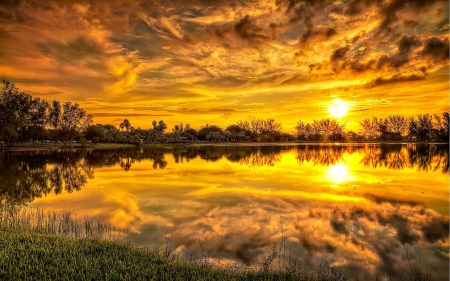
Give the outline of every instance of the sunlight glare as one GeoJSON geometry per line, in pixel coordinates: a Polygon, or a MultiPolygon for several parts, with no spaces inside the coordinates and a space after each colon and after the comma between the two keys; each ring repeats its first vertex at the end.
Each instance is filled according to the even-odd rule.
{"type": "Polygon", "coordinates": [[[334,101],[332,105],[328,107],[328,111],[329,111],[331,117],[341,118],[341,117],[345,116],[348,110],[348,103],[339,99],[338,99],[334,101]]]}
{"type": "Polygon", "coordinates": [[[341,183],[345,181],[351,180],[353,178],[347,169],[347,166],[343,164],[337,164],[333,166],[329,166],[326,177],[331,181],[335,183],[341,183]]]}

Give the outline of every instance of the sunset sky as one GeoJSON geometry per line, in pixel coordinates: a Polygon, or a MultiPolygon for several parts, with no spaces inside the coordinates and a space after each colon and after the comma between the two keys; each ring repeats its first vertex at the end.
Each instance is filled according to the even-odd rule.
{"type": "Polygon", "coordinates": [[[224,127],[241,119],[258,118],[272,118],[281,123],[285,132],[292,132],[298,120],[310,121],[334,116],[347,124],[347,129],[359,130],[358,122],[367,117],[384,117],[395,114],[441,113],[449,110],[449,1],[425,0],[330,0],[209,1],[205,0],[191,1],[87,1],[7,0],[0,3],[0,77],[14,83],[20,90],[44,99],[76,102],[94,116],[94,122],[118,125],[126,117],[134,127],[150,128],[152,120],[164,120],[169,128],[181,123],[197,128],[208,123],[224,127]]]}

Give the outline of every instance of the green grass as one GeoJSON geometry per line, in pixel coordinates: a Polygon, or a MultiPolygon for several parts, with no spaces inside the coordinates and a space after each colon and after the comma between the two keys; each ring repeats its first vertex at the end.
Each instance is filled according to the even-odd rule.
{"type": "Polygon", "coordinates": [[[253,270],[236,270],[226,267],[215,267],[208,263],[188,262],[179,258],[171,260],[165,257],[161,253],[143,248],[138,248],[123,242],[84,238],[75,240],[65,237],[46,234],[29,233],[14,231],[0,231],[0,280],[338,280],[329,276],[313,276],[318,274],[297,271],[253,270]]]}
{"type": "Polygon", "coordinates": [[[324,261],[315,266],[302,269],[289,262],[283,267],[270,267],[269,263],[281,256],[274,252],[261,265],[251,268],[247,268],[236,260],[232,260],[227,266],[210,258],[203,253],[185,252],[175,252],[170,249],[171,240],[167,243],[165,251],[160,252],[146,248],[136,247],[122,240],[127,230],[118,230],[105,220],[89,217],[79,218],[69,213],[45,212],[41,209],[0,204],[0,280],[165,280],[331,280],[347,280],[348,274],[342,268],[334,267],[324,261]]]}

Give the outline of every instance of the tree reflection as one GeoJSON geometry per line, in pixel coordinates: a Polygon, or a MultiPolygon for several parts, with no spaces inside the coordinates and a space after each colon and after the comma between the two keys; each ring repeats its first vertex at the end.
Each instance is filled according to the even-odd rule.
{"type": "Polygon", "coordinates": [[[83,159],[83,153],[79,152],[61,153],[50,153],[41,152],[39,153],[17,154],[7,153],[1,154],[0,168],[3,172],[0,176],[0,201],[4,203],[19,204],[25,204],[31,202],[35,199],[48,194],[53,191],[56,194],[60,194],[64,190],[69,193],[80,190],[82,186],[86,184],[88,179],[94,178],[94,169],[88,166],[83,159]]]}
{"type": "Polygon", "coordinates": [[[440,170],[444,173],[449,173],[449,162],[448,157],[449,151],[448,146],[444,145],[432,144],[428,145],[424,144],[396,144],[394,145],[383,145],[377,146],[371,145],[364,148],[363,152],[364,156],[360,163],[367,167],[377,168],[378,167],[384,167],[395,170],[400,170],[407,168],[416,169],[420,171],[435,171],[440,170]]]}
{"type": "Polygon", "coordinates": [[[284,151],[295,151],[298,164],[301,165],[306,162],[323,166],[333,166],[344,160],[344,154],[358,153],[363,155],[360,165],[375,168],[384,167],[389,169],[398,170],[408,168],[423,171],[440,171],[444,173],[449,173],[449,150],[447,145],[432,144],[428,145],[410,144],[380,145],[372,145],[368,144],[353,146],[329,146],[311,145],[289,146],[190,146],[168,148],[152,147],[136,149],[100,150],[80,150],[68,152],[53,152],[49,151],[31,152],[13,152],[0,154],[0,201],[18,204],[31,202],[36,198],[44,196],[52,192],[59,194],[64,191],[69,193],[80,190],[89,180],[93,178],[95,169],[107,166],[119,166],[126,171],[131,170],[134,163],[144,161],[153,161],[153,169],[164,169],[168,163],[165,158],[166,153],[173,157],[175,163],[179,164],[198,158],[207,162],[225,159],[230,162],[252,167],[273,166],[280,162],[284,151]]]}
{"type": "Polygon", "coordinates": [[[346,152],[352,153],[355,147],[346,146],[348,147],[340,146],[310,146],[301,146],[296,148],[297,154],[297,160],[300,165],[306,162],[311,162],[315,165],[328,166],[334,165],[338,163],[343,161],[343,154],[346,152]]]}

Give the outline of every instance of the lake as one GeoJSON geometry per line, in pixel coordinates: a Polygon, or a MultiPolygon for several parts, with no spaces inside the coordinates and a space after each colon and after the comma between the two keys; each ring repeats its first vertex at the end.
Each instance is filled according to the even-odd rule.
{"type": "Polygon", "coordinates": [[[187,146],[168,148],[150,147],[132,149],[17,152],[4,152],[0,154],[0,201],[45,208],[47,210],[75,213],[78,217],[95,216],[107,219],[118,227],[127,229],[126,239],[137,245],[161,248],[165,246],[165,233],[169,234],[175,250],[201,251],[200,246],[206,255],[224,262],[236,259],[248,266],[259,265],[274,247],[283,246],[298,263],[313,263],[325,259],[353,271],[357,269],[360,280],[373,280],[376,273],[378,277],[397,276],[409,268],[406,251],[413,266],[419,263],[422,271],[432,271],[433,280],[449,280],[449,144],[340,144],[254,145],[221,145],[215,146],[187,146]]]}

